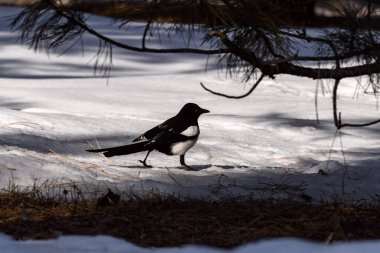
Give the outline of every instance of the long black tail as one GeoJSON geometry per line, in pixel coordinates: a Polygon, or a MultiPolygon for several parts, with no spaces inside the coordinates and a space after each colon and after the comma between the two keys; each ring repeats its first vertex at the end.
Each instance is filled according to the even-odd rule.
{"type": "Polygon", "coordinates": [[[151,145],[149,145],[149,141],[141,141],[143,142],[134,143],[127,145],[115,147],[101,149],[97,149],[87,150],[85,151],[92,152],[103,153],[106,157],[110,157],[115,156],[132,154],[135,153],[152,149],[151,145]]]}

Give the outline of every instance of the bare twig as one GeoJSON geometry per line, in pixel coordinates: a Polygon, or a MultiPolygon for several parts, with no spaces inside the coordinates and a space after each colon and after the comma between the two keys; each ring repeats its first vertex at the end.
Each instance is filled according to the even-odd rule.
{"type": "Polygon", "coordinates": [[[261,75],[254,85],[251,88],[248,92],[242,95],[236,96],[234,96],[217,92],[214,91],[206,87],[202,82],[200,83],[202,87],[202,88],[211,93],[215,95],[220,96],[231,99],[240,99],[248,96],[253,92],[263,79],[265,76],[266,75],[262,74],[261,75]]]}

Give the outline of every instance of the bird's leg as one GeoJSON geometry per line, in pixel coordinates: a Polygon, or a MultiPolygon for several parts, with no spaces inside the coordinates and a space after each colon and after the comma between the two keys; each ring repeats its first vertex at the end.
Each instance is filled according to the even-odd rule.
{"type": "Polygon", "coordinates": [[[144,160],[140,160],[138,161],[144,165],[144,167],[151,168],[152,168],[152,166],[147,164],[146,161],[149,155],[152,150],[149,150],[144,160]]]}
{"type": "Polygon", "coordinates": [[[180,155],[180,161],[181,165],[186,167],[186,170],[190,170],[193,171],[196,170],[186,164],[185,161],[185,155],[180,155]]]}

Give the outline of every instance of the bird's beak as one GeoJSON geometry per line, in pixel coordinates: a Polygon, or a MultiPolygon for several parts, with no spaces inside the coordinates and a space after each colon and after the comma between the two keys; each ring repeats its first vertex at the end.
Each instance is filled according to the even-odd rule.
{"type": "Polygon", "coordinates": [[[201,108],[200,113],[201,111],[201,114],[205,113],[209,113],[210,111],[206,109],[201,108]]]}

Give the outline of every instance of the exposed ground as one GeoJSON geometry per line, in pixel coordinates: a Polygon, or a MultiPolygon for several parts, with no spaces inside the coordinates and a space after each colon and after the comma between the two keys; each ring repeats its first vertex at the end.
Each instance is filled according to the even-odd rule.
{"type": "Polygon", "coordinates": [[[116,205],[100,207],[93,201],[84,200],[78,197],[76,201],[67,201],[63,198],[50,199],[33,191],[28,193],[12,192],[0,194],[0,230],[12,236],[16,239],[38,239],[55,238],[61,235],[111,235],[145,247],[159,247],[178,246],[188,244],[200,244],[228,248],[265,238],[290,237],[296,237],[328,243],[339,241],[370,239],[380,238],[380,209],[378,205],[369,207],[357,205],[327,204],[323,205],[303,205],[285,201],[280,202],[243,200],[235,200],[212,202],[190,199],[186,201],[181,201],[173,197],[163,197],[159,195],[153,195],[145,199],[135,198],[123,200],[116,205]]]}

